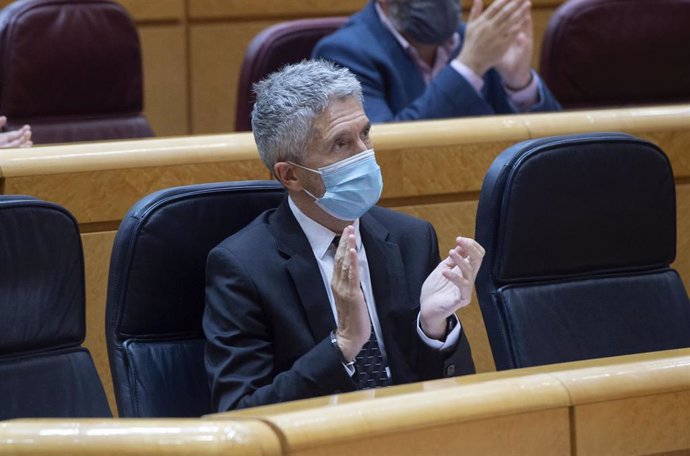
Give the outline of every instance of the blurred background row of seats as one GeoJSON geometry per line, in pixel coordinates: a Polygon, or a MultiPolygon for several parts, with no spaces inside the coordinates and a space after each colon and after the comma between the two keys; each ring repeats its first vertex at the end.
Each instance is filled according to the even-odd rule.
{"type": "MultiPolygon", "coordinates": [[[[625,134],[597,133],[525,141],[510,148],[498,157],[484,178],[478,210],[476,237],[488,249],[476,290],[498,370],[684,347],[690,347],[690,301],[677,273],[669,267],[676,255],[675,185],[669,160],[657,146],[625,134]]],[[[108,283],[106,334],[119,415],[123,417],[199,416],[211,412],[203,359],[204,266],[206,255],[219,241],[238,230],[264,210],[277,206],[285,191],[273,180],[203,184],[167,189],[148,195],[132,207],[121,223],[113,247],[108,283]]],[[[0,372],[4,380],[0,382],[1,418],[41,416],[100,416],[109,414],[103,390],[87,351],[80,347],[84,337],[84,276],[81,245],[74,220],[63,208],[30,197],[0,197],[0,232],[2,236],[0,323],[4,336],[0,349],[0,372]]]]}
{"type": "MultiPolygon", "coordinates": [[[[9,118],[9,130],[31,123],[34,142],[40,144],[63,142],[147,137],[154,135],[143,113],[143,79],[139,38],[133,20],[122,6],[108,0],[19,0],[0,11],[0,112],[9,118]]],[[[561,6],[552,17],[543,38],[540,73],[564,108],[583,108],[678,103],[690,100],[690,52],[685,44],[690,41],[690,0],[570,0],[561,6]]],[[[342,25],[347,17],[330,17],[288,21],[268,28],[255,37],[246,51],[238,86],[235,131],[249,131],[252,102],[252,84],[283,65],[309,57],[316,42],[342,25]]]]}

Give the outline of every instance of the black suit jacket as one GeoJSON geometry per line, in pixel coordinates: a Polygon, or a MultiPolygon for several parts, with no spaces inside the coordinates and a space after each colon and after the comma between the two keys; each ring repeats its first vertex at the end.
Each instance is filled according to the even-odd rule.
{"type": "MultiPolygon", "coordinates": [[[[277,209],[262,214],[244,229],[225,240],[210,252],[207,263],[206,303],[203,324],[207,340],[205,361],[214,407],[221,411],[356,390],[355,383],[347,374],[330,342],[329,333],[336,325],[318,265],[307,239],[285,200],[277,209]]],[[[457,346],[445,353],[431,349],[421,341],[416,331],[416,322],[422,283],[439,261],[436,235],[430,223],[375,206],[360,219],[360,233],[367,253],[372,285],[393,384],[399,384],[442,377],[445,373],[452,375],[474,372],[469,345],[463,333],[457,346]]]]}

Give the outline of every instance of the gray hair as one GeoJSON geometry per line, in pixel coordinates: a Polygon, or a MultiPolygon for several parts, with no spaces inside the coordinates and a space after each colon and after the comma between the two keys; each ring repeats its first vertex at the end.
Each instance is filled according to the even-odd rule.
{"type": "Polygon", "coordinates": [[[324,111],[330,102],[352,96],[362,105],[362,93],[360,84],[350,71],[325,60],[305,60],[299,63],[286,66],[254,85],[256,99],[251,116],[252,129],[261,159],[271,172],[278,161],[291,161],[301,164],[305,156],[313,120],[324,111]]]}

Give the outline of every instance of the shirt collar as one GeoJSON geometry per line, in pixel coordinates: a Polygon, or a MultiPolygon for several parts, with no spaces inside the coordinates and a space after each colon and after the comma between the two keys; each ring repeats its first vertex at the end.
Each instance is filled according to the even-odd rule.
{"type": "MultiPolygon", "coordinates": [[[[329,229],[318,223],[310,218],[301,211],[294,202],[291,197],[288,197],[288,203],[292,212],[303,231],[311,247],[318,259],[323,258],[336,235],[340,235],[342,233],[335,233],[329,229]]],[[[361,239],[359,227],[359,218],[352,223],[355,230],[356,244],[357,251],[361,252],[361,239]]]]}
{"type": "Polygon", "coordinates": [[[433,67],[430,67],[426,62],[422,60],[417,51],[395,28],[390,20],[383,11],[383,10],[377,1],[374,5],[379,19],[387,30],[391,33],[406,53],[411,57],[422,73],[427,83],[441,71],[447,65],[448,61],[454,50],[458,48],[460,44],[460,38],[459,33],[455,32],[445,43],[437,48],[436,57],[433,67]]]}

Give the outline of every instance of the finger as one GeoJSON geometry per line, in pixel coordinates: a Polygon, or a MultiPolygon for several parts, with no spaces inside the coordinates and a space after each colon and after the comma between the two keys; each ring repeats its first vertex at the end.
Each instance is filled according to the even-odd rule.
{"type": "Polygon", "coordinates": [[[469,258],[462,257],[456,250],[452,250],[450,255],[460,272],[463,278],[468,280],[472,282],[476,274],[474,269],[471,263],[469,258]]]}
{"type": "Polygon", "coordinates": [[[462,254],[466,256],[468,255],[478,257],[483,257],[485,254],[485,249],[476,241],[474,239],[462,237],[456,237],[456,245],[460,250],[462,254]]]}
{"type": "Polygon", "coordinates": [[[348,278],[349,278],[351,284],[359,288],[360,284],[360,280],[359,267],[358,261],[357,252],[355,248],[350,248],[348,252],[349,262],[348,278]]]}
{"type": "Polygon", "coordinates": [[[522,8],[526,0],[511,0],[506,6],[496,13],[493,19],[493,23],[495,27],[503,28],[519,22],[521,16],[522,8]]]}
{"type": "Polygon", "coordinates": [[[508,2],[514,0],[494,0],[484,12],[483,16],[488,19],[491,19],[497,15],[504,7],[508,2]]]}
{"type": "Polygon", "coordinates": [[[20,145],[21,148],[28,148],[33,146],[33,142],[29,140],[20,145]]]}
{"type": "Polygon", "coordinates": [[[473,0],[473,2],[468,18],[468,22],[470,22],[476,19],[480,16],[482,12],[483,6],[482,0],[473,0]]]}
{"type": "Polygon", "coordinates": [[[457,269],[447,269],[442,272],[443,277],[445,278],[458,288],[461,292],[461,299],[464,297],[462,291],[463,289],[467,289],[471,286],[470,282],[461,275],[457,269]]]}
{"type": "Polygon", "coordinates": [[[349,233],[348,228],[351,226],[347,226],[341,234],[340,239],[338,243],[334,257],[334,264],[342,265],[347,248],[347,238],[349,233]]]}
{"type": "MultiPolygon", "coordinates": [[[[459,238],[461,244],[456,247],[456,250],[459,255],[468,262],[471,267],[471,277],[475,277],[482,263],[485,251],[476,241],[466,238],[459,238]]],[[[466,277],[469,277],[466,273],[466,277]]]]}
{"type": "Polygon", "coordinates": [[[0,133],[0,147],[13,147],[17,144],[17,140],[22,137],[22,133],[19,129],[14,131],[0,133]]]}
{"type": "Polygon", "coordinates": [[[6,116],[0,116],[0,128],[4,127],[6,125],[7,121],[7,120],[6,116]]]}

